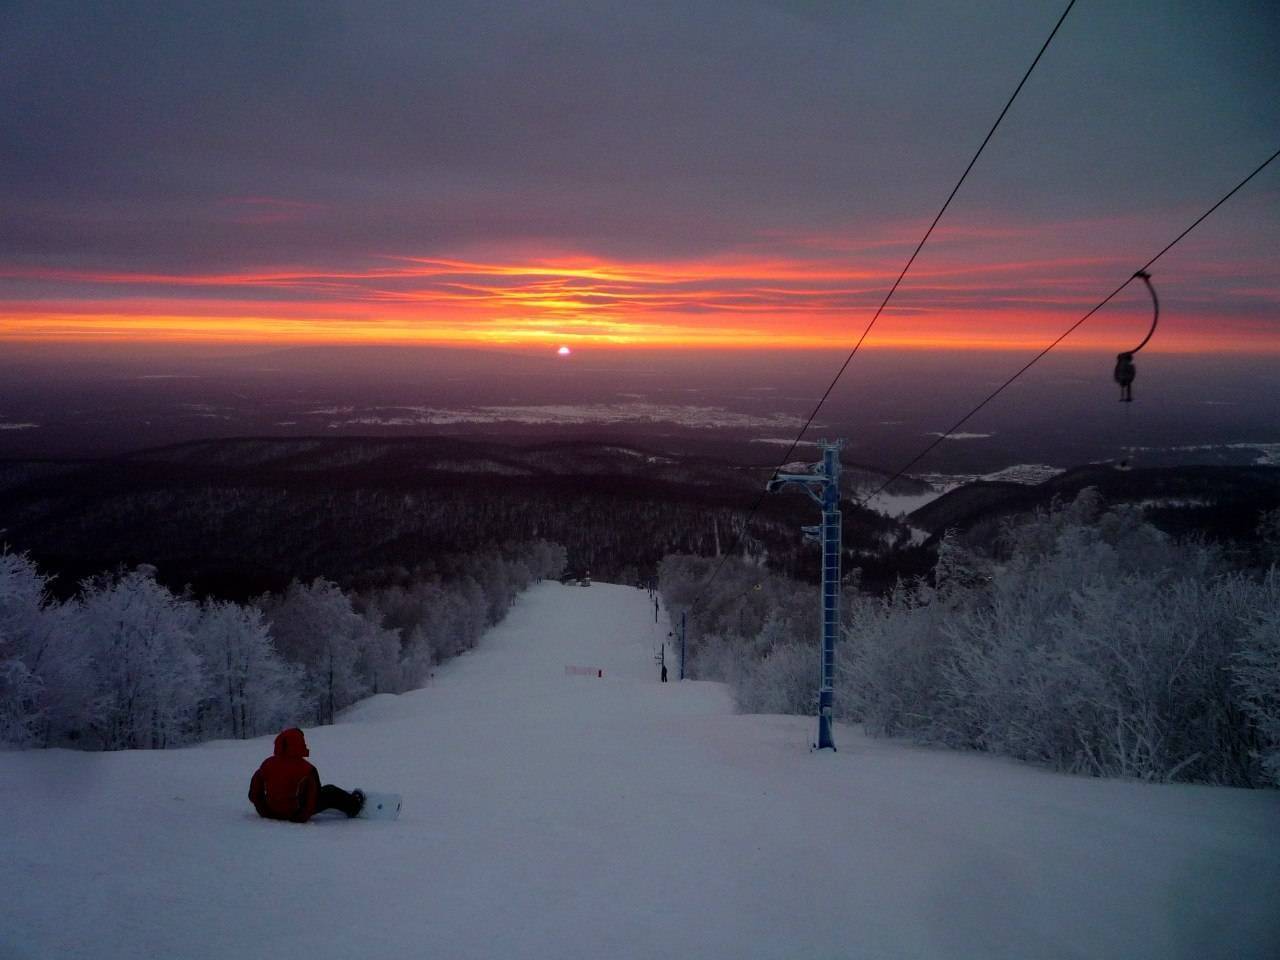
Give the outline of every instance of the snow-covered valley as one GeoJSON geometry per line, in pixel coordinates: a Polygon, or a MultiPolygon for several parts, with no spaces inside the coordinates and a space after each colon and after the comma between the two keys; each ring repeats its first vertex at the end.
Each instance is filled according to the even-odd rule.
{"type": "Polygon", "coordinates": [[[272,740],[220,741],[180,750],[83,753],[61,750],[0,753],[0,786],[7,814],[0,844],[0,956],[6,960],[163,957],[456,958],[1124,957],[1271,958],[1280,953],[1280,792],[1067,777],[992,757],[922,749],[837,727],[838,753],[808,751],[814,723],[808,718],[736,715],[721,685],[686,681],[660,684],[654,656],[668,629],[645,590],[545,583],[528,591],[477,649],[443,666],[423,690],[361,701],[330,727],[307,728],[312,758],[325,782],[402,792],[405,810],[397,823],[351,821],[325,813],[304,826],[259,820],[245,796],[249,778],[272,740]]]}

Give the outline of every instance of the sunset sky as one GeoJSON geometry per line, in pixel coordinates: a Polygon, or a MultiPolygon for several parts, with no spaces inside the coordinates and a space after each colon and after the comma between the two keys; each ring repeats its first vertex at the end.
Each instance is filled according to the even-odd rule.
{"type": "MultiPolygon", "coordinates": [[[[649,2],[297,2],[16,0],[0,11],[0,339],[27,341],[331,342],[730,347],[841,347],[855,341],[1058,17],[1066,0],[956,3],[773,0],[649,2]]],[[[1051,341],[1280,146],[1280,6],[1272,1],[1078,2],[867,345],[1028,349],[1051,341]]],[[[1280,160],[1261,174],[1152,270],[1165,312],[1150,351],[1280,353],[1280,160]]],[[[1068,343],[1111,351],[1133,346],[1145,334],[1150,302],[1136,283],[1068,343]]]]}

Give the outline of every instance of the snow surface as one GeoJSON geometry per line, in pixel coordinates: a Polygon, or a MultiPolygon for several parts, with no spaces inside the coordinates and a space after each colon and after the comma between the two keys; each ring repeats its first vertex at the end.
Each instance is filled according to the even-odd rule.
{"type": "Polygon", "coordinates": [[[949,490],[935,488],[921,493],[907,494],[878,493],[868,498],[863,505],[867,508],[893,518],[901,518],[930,503],[944,495],[949,490]]]}
{"type": "Polygon", "coordinates": [[[1280,952],[1280,792],[1070,778],[991,757],[916,748],[837,727],[838,753],[808,751],[815,724],[808,718],[733,715],[725,688],[708,682],[658,683],[653,655],[666,634],[645,591],[600,584],[587,588],[548,583],[530,590],[478,649],[439,669],[427,689],[358,703],[332,727],[307,729],[313,759],[326,782],[403,793],[405,806],[398,822],[350,821],[324,814],[304,826],[259,820],[244,793],[271,740],[223,741],[175,751],[92,754],[58,750],[0,754],[0,790],[6,814],[0,845],[0,947],[1,958],[361,958],[1058,958],[1276,958],[1280,952]],[[603,678],[567,674],[566,666],[603,670],[603,678]]]}

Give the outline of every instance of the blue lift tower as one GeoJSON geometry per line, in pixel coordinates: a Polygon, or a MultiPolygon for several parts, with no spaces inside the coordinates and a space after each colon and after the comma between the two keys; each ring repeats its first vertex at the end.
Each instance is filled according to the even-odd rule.
{"type": "Polygon", "coordinates": [[[819,440],[823,461],[812,465],[811,473],[797,474],[776,473],[766,486],[768,493],[777,492],[789,485],[799,485],[822,509],[822,525],[801,528],[807,539],[820,543],[822,548],[821,605],[822,656],[819,695],[818,739],[815,745],[817,749],[836,749],[832,737],[834,650],[839,627],[839,610],[841,571],[841,523],[839,478],[841,466],[839,456],[844,440],[827,441],[819,440]]]}

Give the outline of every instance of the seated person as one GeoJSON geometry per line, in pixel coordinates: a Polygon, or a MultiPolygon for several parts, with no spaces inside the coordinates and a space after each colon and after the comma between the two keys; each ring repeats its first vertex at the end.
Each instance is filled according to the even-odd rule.
{"type": "Polygon", "coordinates": [[[299,728],[289,728],[281,732],[275,739],[273,756],[266,759],[252,777],[248,796],[261,817],[302,823],[318,812],[327,809],[340,810],[349,817],[355,817],[363,806],[364,794],[359,790],[348,792],[332,785],[321,785],[316,768],[305,759],[309,754],[303,733],[299,728]]]}

